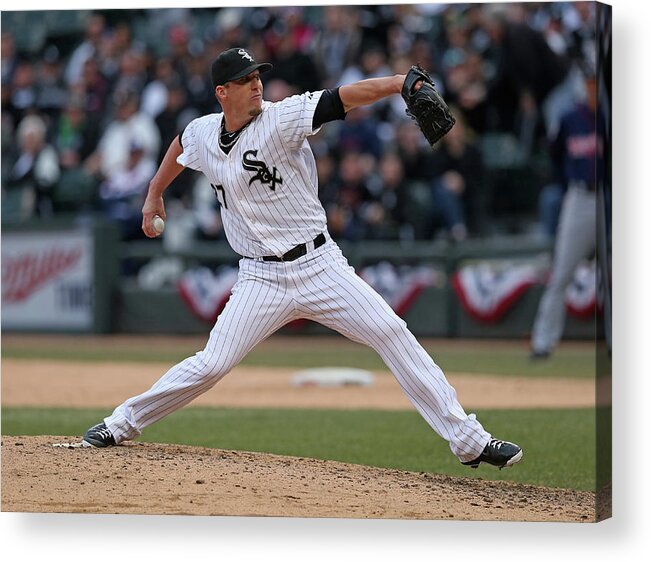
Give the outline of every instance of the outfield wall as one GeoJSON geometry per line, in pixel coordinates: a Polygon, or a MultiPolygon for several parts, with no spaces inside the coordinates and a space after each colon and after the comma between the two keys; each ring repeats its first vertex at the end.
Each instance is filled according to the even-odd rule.
{"type": "MultiPolygon", "coordinates": [[[[196,241],[189,249],[172,251],[160,240],[146,240],[120,244],[114,225],[99,221],[58,221],[2,228],[2,331],[124,333],[208,333],[212,323],[193,313],[181,297],[173,275],[161,275],[158,283],[144,283],[137,273],[154,260],[174,262],[177,272],[199,267],[236,266],[239,258],[225,242],[196,241]]],[[[419,290],[402,314],[413,332],[422,337],[528,338],[543,287],[540,283],[529,286],[498,320],[487,322],[472,316],[462,304],[451,283],[454,274],[463,264],[492,263],[531,263],[550,259],[551,247],[547,244],[519,238],[502,238],[451,245],[440,241],[409,243],[367,242],[356,244],[341,244],[343,252],[359,273],[378,263],[389,263],[396,267],[429,267],[435,272],[435,281],[419,290]]],[[[570,339],[594,339],[595,316],[581,319],[568,315],[564,337],[570,339]]],[[[324,334],[330,331],[312,322],[290,324],[282,330],[288,334],[324,334]]]]}

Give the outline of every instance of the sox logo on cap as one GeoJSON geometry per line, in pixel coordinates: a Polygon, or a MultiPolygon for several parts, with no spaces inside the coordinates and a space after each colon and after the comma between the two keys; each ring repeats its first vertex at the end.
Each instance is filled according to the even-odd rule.
{"type": "Polygon", "coordinates": [[[254,62],[254,60],[250,54],[246,51],[242,49],[239,49],[238,52],[243,58],[247,59],[252,62],[254,62]]]}

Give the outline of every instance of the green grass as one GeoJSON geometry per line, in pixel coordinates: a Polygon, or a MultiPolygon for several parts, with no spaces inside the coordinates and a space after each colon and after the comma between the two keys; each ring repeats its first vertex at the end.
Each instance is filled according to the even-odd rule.
{"type": "MultiPolygon", "coordinates": [[[[521,343],[503,343],[493,346],[483,344],[475,345],[472,341],[463,346],[457,341],[448,344],[444,339],[434,342],[424,340],[424,346],[437,363],[446,372],[460,372],[514,376],[593,378],[595,371],[595,350],[589,346],[577,346],[561,347],[549,361],[531,363],[528,359],[526,346],[521,343]]],[[[144,345],[135,347],[99,345],[92,342],[72,338],[68,341],[59,341],[54,345],[38,344],[22,345],[3,342],[2,358],[13,358],[84,361],[130,361],[143,362],[160,361],[173,364],[198,351],[197,346],[191,347],[186,343],[159,345],[144,345]]],[[[252,351],[243,361],[242,365],[293,368],[303,368],[329,366],[350,367],[373,370],[386,370],[386,366],[378,355],[371,349],[362,345],[342,344],[342,339],[333,339],[332,344],[324,344],[322,338],[314,345],[309,338],[301,339],[301,346],[292,346],[290,350],[269,340],[252,351]]]]}
{"type": "MultiPolygon", "coordinates": [[[[141,439],[146,441],[182,444],[310,457],[414,471],[424,471],[582,490],[593,490],[595,486],[595,413],[592,409],[558,410],[487,410],[478,412],[478,416],[487,430],[499,437],[515,441],[525,449],[525,458],[516,468],[501,471],[485,465],[476,470],[462,466],[451,453],[446,443],[435,434],[416,412],[237,409],[191,407],[179,411],[145,430],[141,439]]],[[[2,433],[8,435],[81,435],[86,428],[111,412],[103,410],[41,409],[33,408],[2,408],[2,433]]]]}
{"type": "MultiPolygon", "coordinates": [[[[589,378],[594,377],[595,367],[594,354],[582,349],[562,351],[547,362],[530,362],[526,352],[522,347],[516,346],[505,349],[488,349],[484,348],[474,349],[470,345],[465,349],[445,349],[444,344],[433,345],[425,343],[425,348],[439,366],[446,372],[461,372],[515,376],[554,377],[572,377],[589,378]]],[[[244,359],[243,365],[305,368],[325,365],[329,366],[352,367],[372,370],[387,369],[382,360],[372,349],[362,346],[352,349],[310,349],[308,344],[304,350],[294,350],[289,354],[281,349],[255,350],[244,359]]]]}

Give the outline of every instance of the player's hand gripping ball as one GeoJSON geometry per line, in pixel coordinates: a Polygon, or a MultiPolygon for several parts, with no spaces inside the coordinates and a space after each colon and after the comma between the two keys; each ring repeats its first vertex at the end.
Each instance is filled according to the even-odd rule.
{"type": "Polygon", "coordinates": [[[152,222],[152,226],[155,231],[157,236],[160,236],[163,232],[165,227],[165,223],[164,221],[160,216],[156,215],[153,219],[152,222]]]}

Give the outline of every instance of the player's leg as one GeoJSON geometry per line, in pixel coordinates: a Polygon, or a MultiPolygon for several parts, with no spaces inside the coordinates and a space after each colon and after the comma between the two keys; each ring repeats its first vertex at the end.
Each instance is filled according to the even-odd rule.
{"type": "Polygon", "coordinates": [[[248,265],[243,267],[230,298],[212,330],[208,341],[204,349],[169,369],[149,390],[124,402],[104,422],[117,443],[137,437],[144,428],[180,408],[211,388],[225,375],[258,343],[270,335],[291,319],[294,311],[283,283],[266,281],[251,273],[258,264],[247,259],[248,265]]]}
{"type": "Polygon", "coordinates": [[[581,189],[571,189],[566,195],[561,212],[555,246],[551,276],[540,302],[532,332],[532,357],[545,356],[553,350],[562,336],[565,320],[565,293],[579,263],[594,250],[596,241],[596,200],[594,194],[581,189]]]}
{"type": "Polygon", "coordinates": [[[309,318],[336,330],[354,341],[364,343],[375,349],[391,370],[402,388],[421,415],[438,434],[449,442],[451,450],[462,462],[475,460],[480,456],[490,439],[490,434],[484,430],[474,414],[467,415],[459,403],[454,389],[449,383],[440,369],[408,329],[405,323],[369,285],[356,275],[336,245],[329,243],[325,248],[323,256],[312,264],[307,263],[302,267],[303,279],[299,309],[309,318]]]}

